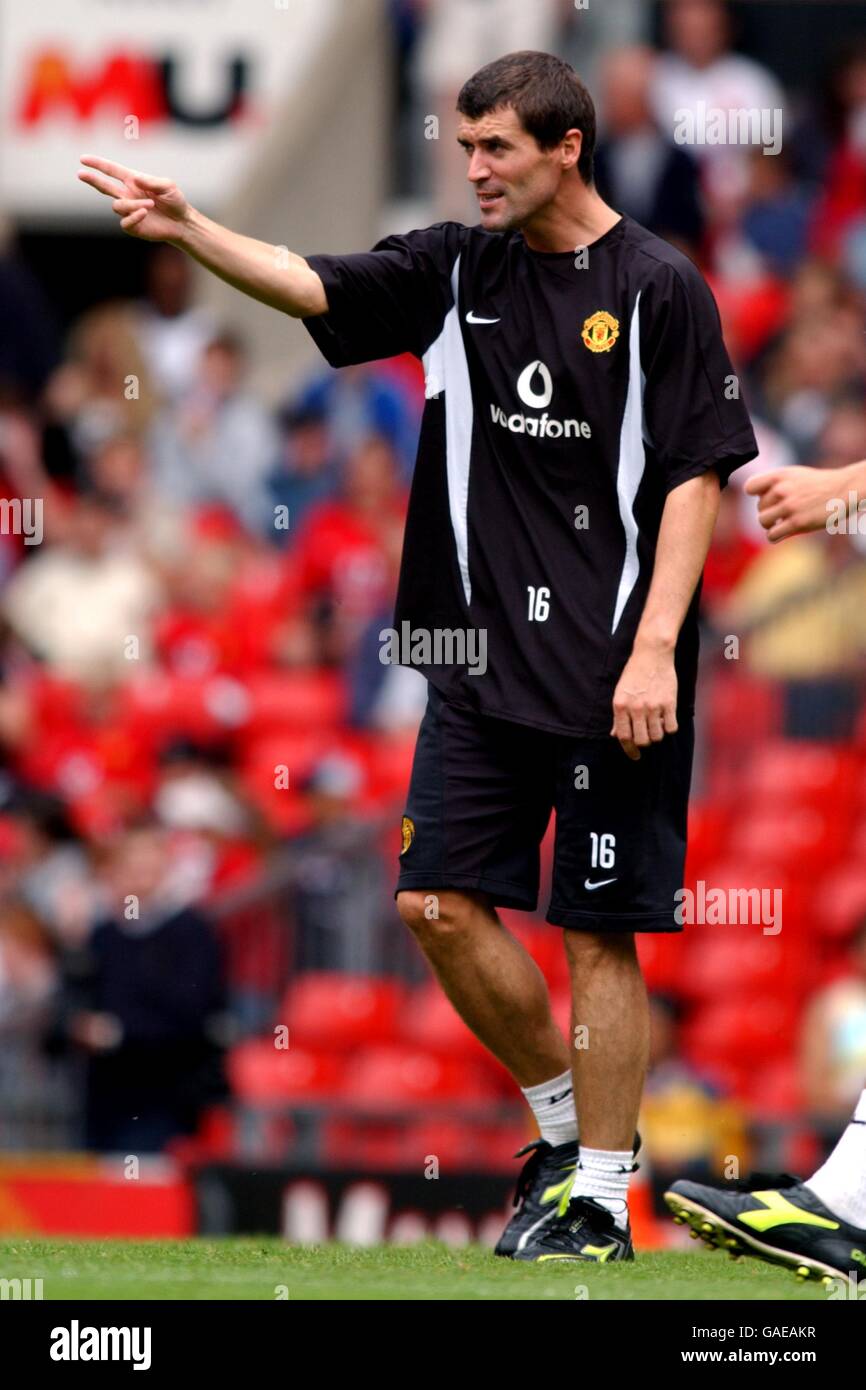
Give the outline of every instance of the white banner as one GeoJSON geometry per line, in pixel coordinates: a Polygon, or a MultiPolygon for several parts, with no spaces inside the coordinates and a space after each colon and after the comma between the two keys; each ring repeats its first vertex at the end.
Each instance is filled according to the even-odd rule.
{"type": "Polygon", "coordinates": [[[11,216],[92,218],[98,214],[94,192],[75,179],[81,154],[97,154],[173,177],[198,206],[216,208],[233,192],[256,139],[270,126],[293,83],[309,68],[338,21],[342,0],[0,0],[0,205],[11,216]]]}

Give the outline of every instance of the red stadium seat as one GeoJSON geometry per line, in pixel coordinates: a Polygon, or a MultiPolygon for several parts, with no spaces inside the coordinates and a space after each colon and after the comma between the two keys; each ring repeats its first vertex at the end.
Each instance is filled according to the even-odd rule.
{"type": "Polygon", "coordinates": [[[720,748],[730,750],[732,745],[753,745],[762,743],[778,729],[780,716],[780,690],[773,683],[745,675],[730,663],[731,669],[721,671],[706,687],[708,744],[711,749],[720,748]]]}
{"type": "MultiPolygon", "coordinates": [[[[167,1151],[178,1163],[189,1164],[210,1161],[230,1161],[235,1151],[235,1119],[229,1106],[213,1106],[204,1111],[199,1121],[195,1134],[188,1136],[177,1136],[168,1143],[167,1151]]],[[[291,1127],[291,1120],[286,1122],[291,1127]]]]}
{"type": "Polygon", "coordinates": [[[692,928],[679,979],[683,994],[691,999],[708,1001],[733,994],[742,999],[751,996],[758,1008],[769,998],[800,1000],[807,993],[814,980],[814,963],[809,954],[803,951],[801,940],[786,935],[784,929],[776,936],[763,935],[760,927],[727,926],[692,928]]]}
{"type": "Polygon", "coordinates": [[[816,932],[828,937],[845,940],[866,917],[866,860],[860,858],[853,862],[840,867],[833,873],[822,878],[815,889],[810,915],[816,932]]]}
{"type": "Polygon", "coordinates": [[[799,803],[787,795],[770,805],[744,812],[734,823],[727,841],[727,850],[735,861],[746,864],[758,861],[800,869],[806,871],[834,864],[845,852],[845,842],[839,831],[838,819],[834,814],[815,805],[799,803]]]}
{"type": "Polygon", "coordinates": [[[757,1119],[775,1121],[793,1120],[802,1115],[803,1100],[800,1082],[800,1068],[798,1060],[793,1057],[783,1057],[759,1067],[752,1072],[743,1093],[744,1098],[750,1105],[757,1119]]]}
{"type": "Polygon", "coordinates": [[[326,972],[312,972],[299,977],[289,990],[283,1003],[282,1020],[289,1026],[291,1046],[349,1050],[394,1040],[398,1035],[398,1017],[405,1000],[405,988],[396,981],[326,972]]]}
{"type": "Polygon", "coordinates": [[[340,674],[330,671],[300,671],[296,672],[267,672],[251,676],[246,683],[250,700],[248,726],[251,735],[258,736],[275,731],[289,731],[331,730],[345,719],[347,698],[345,681],[340,674]]]}
{"type": "Polygon", "coordinates": [[[375,734],[368,736],[364,752],[368,776],[364,801],[369,808],[403,803],[408,789],[417,737],[416,733],[391,735],[375,734]]]}
{"type": "Polygon", "coordinates": [[[462,1059],[431,1055],[421,1050],[394,1046],[366,1049],[352,1063],[347,1080],[347,1097],[356,1106],[377,1112],[414,1106],[423,1107],[439,1103],[477,1102],[495,1097],[495,1089],[487,1079],[483,1070],[462,1059]]]}
{"type": "Polygon", "coordinates": [[[480,1149],[482,1170],[486,1172],[503,1172],[516,1178],[522,1161],[515,1158],[516,1153],[537,1136],[537,1129],[527,1111],[525,1120],[521,1123],[477,1127],[477,1143],[480,1149]]]}
{"type": "MultiPolygon", "coordinates": [[[[866,864],[866,785],[864,785],[864,805],[858,809],[858,816],[849,828],[840,826],[840,833],[846,836],[847,845],[846,860],[853,865],[860,864],[866,864]]],[[[866,784],[866,770],[864,770],[864,784],[866,784]]]]}
{"type": "Polygon", "coordinates": [[[742,1000],[735,998],[700,1007],[683,1027],[681,1035],[685,1056],[697,1066],[711,1068],[717,1063],[740,1069],[752,1068],[767,1061],[786,1057],[795,1045],[799,1019],[798,1010],[792,1002],[776,998],[742,1000]]]}
{"type": "Polygon", "coordinates": [[[784,328],[787,319],[791,292],[786,279],[764,271],[758,275],[745,279],[735,276],[711,276],[710,280],[717,299],[725,337],[736,357],[748,363],[784,328]]]}
{"type": "Polygon", "coordinates": [[[227,675],[210,675],[199,678],[157,672],[139,676],[119,688],[119,715],[129,729],[139,736],[163,740],[183,736],[206,742],[222,738],[242,727],[249,715],[249,698],[243,683],[227,675]]]}
{"type": "Polygon", "coordinates": [[[681,992],[686,959],[686,943],[682,933],[655,933],[637,935],[637,948],[642,971],[648,990],[654,993],[677,995],[681,992]]]}
{"type": "Polygon", "coordinates": [[[513,1155],[533,1137],[531,1125],[479,1125],[473,1121],[444,1116],[440,1118],[394,1123],[340,1117],[326,1120],[321,1129],[321,1156],[328,1165],[350,1169],[362,1168],[383,1171],[422,1171],[432,1157],[449,1173],[494,1171],[517,1174],[520,1166],[513,1155]]]}
{"type": "Polygon", "coordinates": [[[528,1113],[525,1123],[498,1124],[478,1124],[472,1120],[448,1119],[421,1120],[406,1127],[404,1144],[405,1166],[416,1171],[429,1156],[435,1156],[449,1172],[472,1171],[487,1173],[494,1171],[510,1173],[516,1177],[520,1167],[513,1155],[536,1135],[528,1113]]]}
{"type": "Polygon", "coordinates": [[[489,1057],[487,1051],[461,1019],[437,982],[432,981],[414,989],[405,1003],[400,1020],[400,1036],[405,1042],[425,1051],[444,1056],[475,1059],[486,1063],[489,1057]]]}
{"type": "Polygon", "coordinates": [[[240,1100],[254,1104],[263,1104],[294,1101],[320,1101],[338,1096],[343,1089],[344,1062],[337,1054],[313,1051],[293,1046],[286,1049],[277,1049],[272,1038],[262,1038],[241,1043],[231,1050],[228,1057],[228,1075],[234,1093],[240,1100]]]}
{"type": "Polygon", "coordinates": [[[728,827],[728,810],[717,802],[692,802],[689,809],[688,826],[688,853],[686,878],[700,876],[704,865],[717,859],[724,843],[728,827]]]}
{"type": "Polygon", "coordinates": [[[862,760],[853,750],[832,744],[794,740],[778,740],[764,744],[755,751],[743,779],[742,796],[751,803],[762,803],[789,809],[792,802],[823,808],[838,815],[858,796],[863,774],[862,760]]]}
{"type": "Polygon", "coordinates": [[[317,761],[333,748],[333,735],[322,730],[307,732],[271,733],[253,741],[246,748],[240,771],[241,783],[246,793],[271,825],[285,834],[295,833],[304,828],[308,821],[308,814],[301,787],[317,761]],[[276,786],[278,778],[285,780],[287,775],[281,769],[287,769],[288,787],[276,786]]]}
{"type": "Polygon", "coordinates": [[[349,1169],[368,1169],[376,1171],[397,1171],[405,1165],[405,1126],[401,1123],[394,1124],[370,1123],[339,1117],[324,1120],[320,1133],[321,1157],[328,1166],[349,1169]]]}

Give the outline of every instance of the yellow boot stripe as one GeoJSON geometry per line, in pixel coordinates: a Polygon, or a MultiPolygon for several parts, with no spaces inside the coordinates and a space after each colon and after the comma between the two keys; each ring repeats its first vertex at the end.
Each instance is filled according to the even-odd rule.
{"type": "Polygon", "coordinates": [[[601,1264],[606,1262],[611,1253],[616,1250],[617,1246],[616,1241],[607,1246],[601,1247],[592,1246],[588,1244],[583,1246],[581,1253],[595,1256],[601,1264]]]}
{"type": "Polygon", "coordinates": [[[558,1212],[558,1216],[564,1216],[567,1211],[571,1198],[571,1192],[573,1184],[573,1175],[564,1186],[563,1184],[563,1188],[559,1203],[558,1212]]]}
{"type": "Polygon", "coordinates": [[[738,1221],[760,1232],[765,1232],[781,1225],[789,1224],[810,1226],[833,1230],[839,1230],[839,1223],[802,1210],[791,1202],[777,1189],[750,1193],[755,1200],[764,1203],[763,1209],[738,1214],[738,1221]]]}
{"type": "Polygon", "coordinates": [[[573,1173],[562,1182],[546,1188],[541,1197],[541,1203],[546,1204],[562,1197],[566,1191],[570,1191],[573,1181],[573,1173]]]}

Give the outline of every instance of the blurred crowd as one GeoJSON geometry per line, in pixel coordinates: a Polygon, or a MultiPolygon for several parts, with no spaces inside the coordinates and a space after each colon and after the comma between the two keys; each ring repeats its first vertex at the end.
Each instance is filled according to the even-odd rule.
{"type": "MultiPolygon", "coordinates": [[[[406,502],[425,391],[419,362],[406,358],[336,372],[317,367],[273,408],[249,388],[246,344],[197,302],[189,260],[171,246],[148,247],[145,297],[94,303],[62,337],[52,332],[39,285],[10,245],[0,264],[0,641],[0,1147],[30,1141],[30,1130],[13,1123],[22,1094],[48,1096],[58,1075],[78,1098],[79,1141],[97,1149],[162,1148],[172,1135],[194,1133],[203,1109],[227,1096],[224,1052],[239,1038],[271,1028],[283,989],[298,972],[314,970],[424,977],[392,910],[390,861],[399,846],[400,803],[426,691],[417,673],[381,665],[379,631],[390,624],[406,502]],[[21,498],[40,502],[32,533],[8,522],[21,498]]],[[[866,532],[767,546],[741,487],[749,473],[796,464],[836,466],[866,455],[866,44],[848,45],[809,91],[784,92],[774,73],[737,51],[726,6],[713,0],[672,0],[664,9],[663,47],[620,45],[602,57],[594,90],[601,123],[596,175],[602,196],[694,257],[714,288],[741,391],[754,418],[762,455],[727,488],[703,591],[708,683],[723,634],[741,633],[740,669],[782,692],[775,732],[800,739],[852,740],[862,723],[866,614],[866,532]],[[785,121],[782,151],[676,144],[673,112],[699,98],[716,107],[781,107],[785,121]]],[[[575,7],[552,0],[394,0],[400,89],[415,109],[450,112],[461,81],[485,60],[516,47],[548,48],[573,58],[575,7]]],[[[443,139],[428,168],[429,221],[464,213],[461,158],[443,139]]],[[[658,1000],[657,1074],[649,1099],[661,1133],[667,1080],[678,1095],[677,1006],[658,1000]]],[[[851,1045],[866,1067],[866,996],[861,951],[848,994],[814,1008],[844,1008],[851,1045]]],[[[707,1163],[724,1142],[698,1123],[694,1153],[674,1157],[707,1163]]],[[[837,974],[852,975],[840,945],[837,974]]]]}
{"type": "MultiPolygon", "coordinates": [[[[6,504],[37,498],[36,507],[10,515],[2,537],[0,768],[0,1032],[42,1031],[55,1055],[84,1056],[88,1097],[99,1070],[161,1074],[171,1049],[203,1046],[228,1003],[236,1032],[264,1025],[289,970],[412,971],[387,890],[390,831],[425,693],[422,678],[381,664],[378,631],[389,623],[423,391],[414,362],[312,376],[273,410],[245,385],[245,346],[195,302],[190,261],[173,247],[149,248],[145,298],[96,304],[75,323],[36,384],[6,372],[0,409],[0,463],[6,504]],[[111,891],[130,855],[147,844],[151,877],[132,907],[111,891]],[[231,891],[254,895],[260,889],[256,947],[248,943],[250,915],[226,906],[231,891]],[[183,1006],[156,987],[166,953],[176,952],[183,1006]],[[111,959],[129,964],[129,977],[92,957],[108,930],[129,946],[111,959]],[[201,954],[206,980],[195,970],[197,933],[218,952],[201,954]]],[[[140,1135],[180,1124],[181,1106],[137,1123],[140,1135]]],[[[12,1049],[0,1067],[0,1102],[22,1073],[12,1049]]],[[[85,1139],[90,1146],[118,1147],[106,1138],[88,1101],[85,1139]]],[[[203,1067],[202,1102],[216,1082],[214,1066],[203,1067]]]]}

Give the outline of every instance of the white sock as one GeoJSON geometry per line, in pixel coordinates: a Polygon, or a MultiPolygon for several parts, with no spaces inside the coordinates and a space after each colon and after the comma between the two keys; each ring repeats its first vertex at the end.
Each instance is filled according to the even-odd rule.
{"type": "Polygon", "coordinates": [[[570,1197],[590,1197],[611,1212],[618,1227],[624,1231],[628,1224],[628,1188],[630,1176],[634,1166],[634,1157],[632,1151],[609,1151],[587,1148],[581,1145],[570,1197]]]}
{"type": "Polygon", "coordinates": [[[572,1087],[572,1076],[569,1070],[548,1081],[528,1088],[523,1088],[523,1094],[531,1108],[539,1129],[541,1138],[554,1146],[577,1140],[577,1126],[572,1087]]]}
{"type": "Polygon", "coordinates": [[[866,1088],[860,1096],[851,1121],[834,1149],[816,1173],[805,1184],[838,1217],[857,1228],[866,1229],[866,1088]]]}

